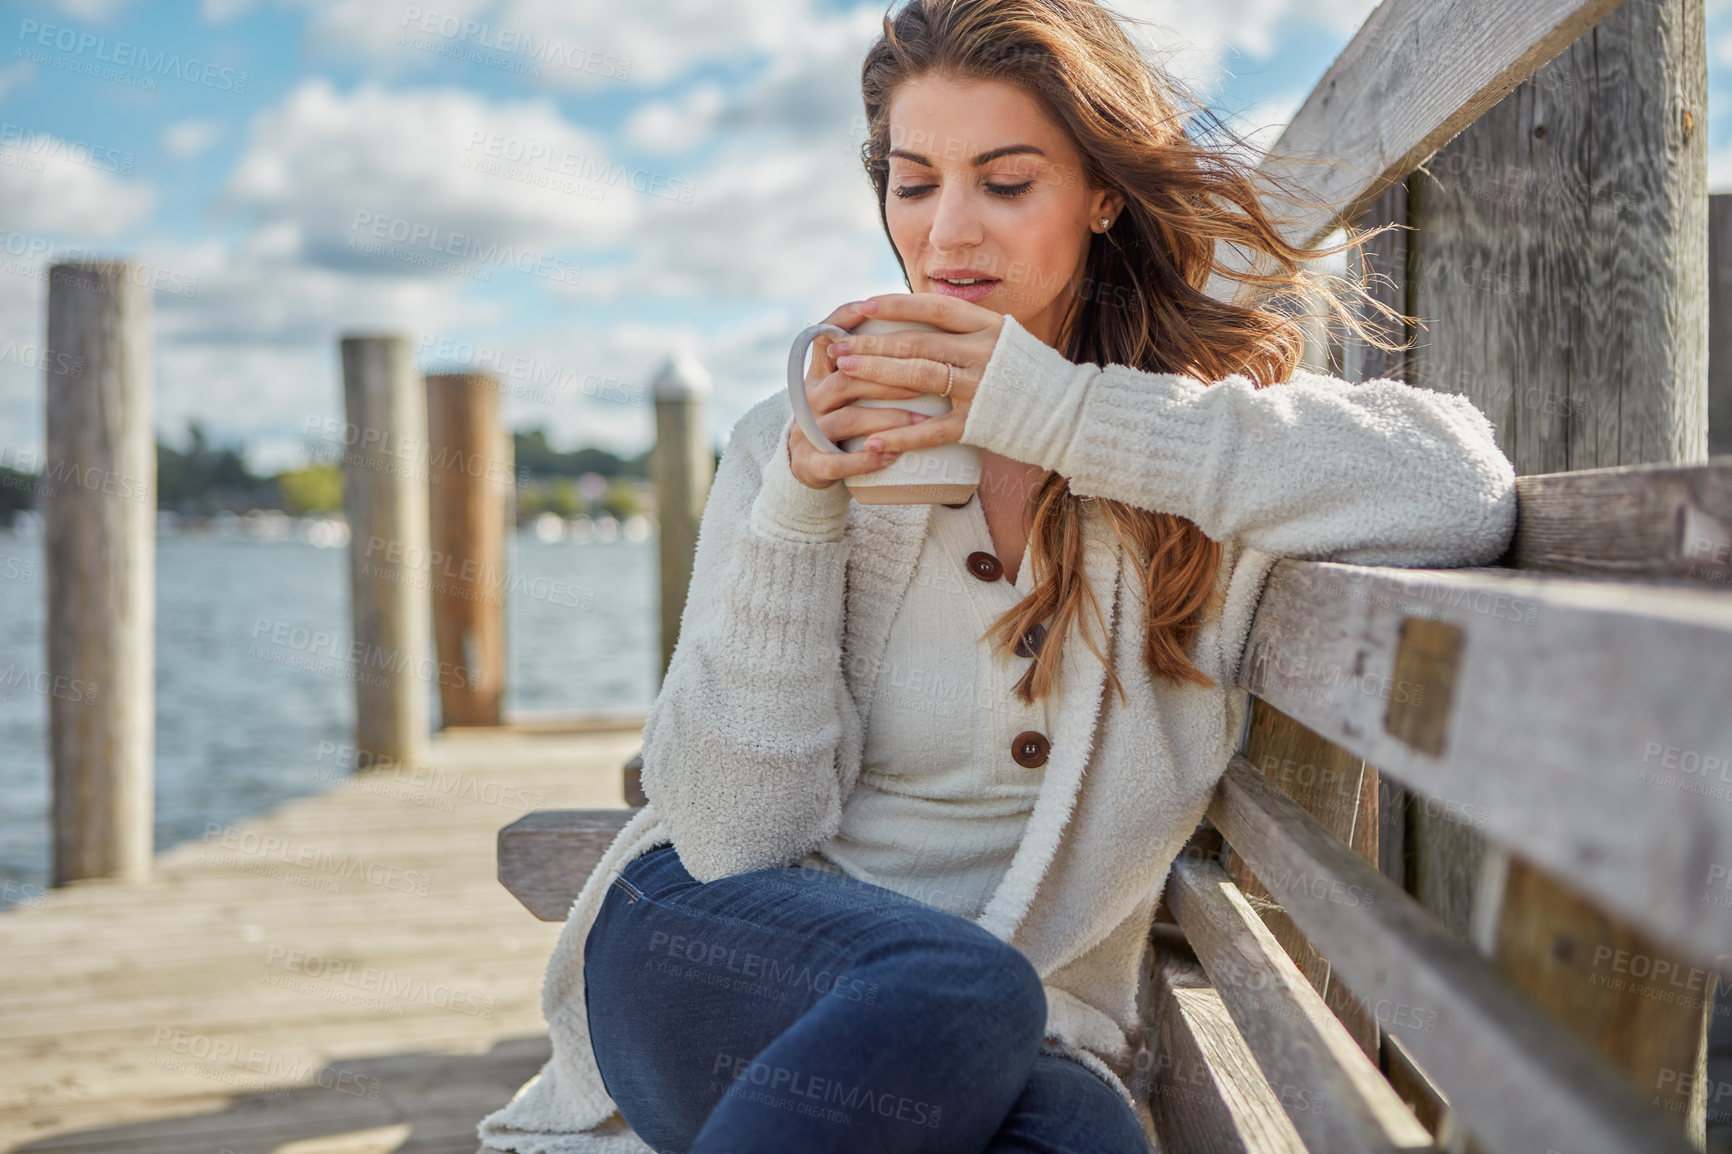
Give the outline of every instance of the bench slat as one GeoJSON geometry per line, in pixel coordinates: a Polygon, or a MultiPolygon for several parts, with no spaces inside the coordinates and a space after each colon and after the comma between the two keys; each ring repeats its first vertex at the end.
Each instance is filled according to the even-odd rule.
{"type": "Polygon", "coordinates": [[[1179,923],[1276,1096],[1308,1148],[1339,1153],[1432,1149],[1432,1140],[1302,974],[1223,869],[1216,863],[1181,859],[1175,863],[1167,895],[1179,923]]]}
{"type": "Polygon", "coordinates": [[[502,828],[497,835],[497,879],[537,918],[544,921],[564,921],[576,896],[614,837],[637,812],[631,809],[604,809],[596,810],[552,810],[532,812],[502,828]]]}
{"type": "Polygon", "coordinates": [[[1684,1154],[1693,1148],[1618,1072],[1551,1022],[1468,944],[1453,936],[1406,894],[1363,861],[1241,757],[1233,759],[1209,809],[1209,818],[1284,904],[1284,908],[1356,993],[1370,1001],[1380,1021],[1426,1071],[1490,1151],[1566,1150],[1579,1154],[1684,1154]]]}
{"type": "Polygon", "coordinates": [[[1170,1154],[1304,1154],[1305,1147],[1231,1019],[1217,991],[1211,988],[1181,988],[1170,991],[1158,1025],[1162,1054],[1154,1073],[1150,1102],[1163,1150],[1170,1154]]]}
{"type": "Polygon", "coordinates": [[[1424,796],[1414,802],[1473,826],[1698,962],[1711,962],[1732,940],[1732,672],[1732,597],[1692,588],[1632,585],[1496,569],[1416,570],[1283,560],[1271,572],[1241,661],[1239,685],[1424,796]]]}
{"type": "Polygon", "coordinates": [[[1732,591],[1732,458],[1723,457],[1701,466],[1641,465],[1524,476],[1517,479],[1519,510],[1516,534],[1502,564],[1521,569],[1629,579],[1655,578],[1696,582],[1710,588],[1732,591]]]}
{"type": "MultiPolygon", "coordinates": [[[[1241,752],[1327,828],[1369,861],[1377,862],[1381,800],[1377,771],[1359,758],[1326,741],[1258,699],[1253,699],[1249,724],[1241,752]]],[[[1291,958],[1375,1064],[1379,1053],[1379,1026],[1332,972],[1327,962],[1304,937],[1238,855],[1231,855],[1222,863],[1291,958]]]]}

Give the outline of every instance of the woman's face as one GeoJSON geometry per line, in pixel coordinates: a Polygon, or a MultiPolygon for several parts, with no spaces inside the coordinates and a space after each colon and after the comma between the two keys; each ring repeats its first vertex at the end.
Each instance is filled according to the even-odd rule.
{"type": "Polygon", "coordinates": [[[899,85],[890,103],[890,145],[885,217],[915,292],[934,292],[969,300],[1010,316],[1049,345],[1057,344],[1059,321],[1081,286],[1089,243],[1102,218],[1116,218],[1124,202],[1117,192],[1089,188],[1083,174],[1081,155],[1066,133],[1025,90],[1009,82],[924,76],[899,85]],[[980,282],[970,286],[951,283],[970,279],[980,282]]]}

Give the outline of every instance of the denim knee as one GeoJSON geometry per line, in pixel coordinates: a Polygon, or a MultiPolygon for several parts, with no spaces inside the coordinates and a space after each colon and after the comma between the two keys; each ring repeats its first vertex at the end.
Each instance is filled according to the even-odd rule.
{"type": "Polygon", "coordinates": [[[930,1011],[943,1002],[962,1014],[981,1009],[983,1019],[995,1024],[999,1037],[994,1044],[1034,1051],[1044,1036],[1047,1007],[1044,987],[1033,965],[1021,951],[972,923],[955,926],[899,925],[868,946],[856,960],[857,971],[872,970],[885,988],[879,998],[893,1001],[900,995],[930,1011]]]}

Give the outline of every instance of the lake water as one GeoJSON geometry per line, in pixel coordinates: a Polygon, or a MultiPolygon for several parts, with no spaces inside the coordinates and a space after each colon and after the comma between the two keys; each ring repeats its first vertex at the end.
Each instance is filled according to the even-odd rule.
{"type": "MultiPolygon", "coordinates": [[[[155,840],[157,850],[204,833],[208,822],[232,823],[289,798],[320,792],[347,771],[328,751],[353,741],[354,690],[348,663],[347,551],[291,539],[267,541],[204,534],[164,535],[157,540],[155,840]],[[329,643],[272,644],[272,637],[316,635],[329,643]]],[[[524,531],[507,544],[508,571],[519,577],[507,602],[507,713],[646,710],[659,680],[656,540],[548,541],[524,531]]],[[[30,687],[47,667],[44,643],[45,590],[40,537],[0,532],[0,908],[41,895],[48,879],[50,783],[46,752],[47,699],[30,687]]]]}

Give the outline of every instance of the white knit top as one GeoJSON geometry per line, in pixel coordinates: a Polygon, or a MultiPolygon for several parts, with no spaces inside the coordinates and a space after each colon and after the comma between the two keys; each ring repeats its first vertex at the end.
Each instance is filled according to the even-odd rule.
{"type": "Polygon", "coordinates": [[[1011,862],[1040,788],[1044,768],[1023,766],[1012,754],[1017,738],[1031,730],[1049,738],[1053,730],[1052,697],[1024,706],[1012,691],[1033,657],[995,657],[984,635],[991,623],[1033,590],[1032,564],[1025,554],[1013,584],[1002,561],[996,579],[978,577],[968,564],[973,553],[995,555],[978,495],[959,508],[935,506],[912,581],[894,617],[865,732],[860,776],[843,807],[838,833],[799,864],[836,870],[971,919],[982,912],[1011,862]]]}

